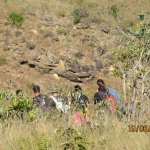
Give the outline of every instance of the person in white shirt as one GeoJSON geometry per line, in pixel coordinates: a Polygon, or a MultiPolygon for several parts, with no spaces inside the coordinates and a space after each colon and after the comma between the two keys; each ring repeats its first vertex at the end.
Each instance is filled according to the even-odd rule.
{"type": "Polygon", "coordinates": [[[51,99],[55,102],[57,110],[61,111],[62,112],[67,112],[70,108],[69,104],[68,106],[68,101],[67,97],[63,97],[59,95],[58,90],[59,89],[55,86],[53,86],[50,88],[50,92],[51,94],[50,99],[51,99]]]}

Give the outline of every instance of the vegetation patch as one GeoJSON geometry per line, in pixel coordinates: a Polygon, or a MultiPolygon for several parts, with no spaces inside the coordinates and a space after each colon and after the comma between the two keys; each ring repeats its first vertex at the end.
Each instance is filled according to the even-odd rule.
{"type": "Polygon", "coordinates": [[[117,18],[119,10],[118,6],[116,5],[112,5],[109,11],[109,14],[113,16],[115,18],[117,18]]]}
{"type": "Polygon", "coordinates": [[[9,15],[8,22],[11,24],[15,24],[13,25],[21,26],[24,21],[24,20],[23,16],[19,13],[17,12],[13,12],[9,15]]]}
{"type": "Polygon", "coordinates": [[[0,60],[0,66],[7,64],[7,60],[3,57],[1,55],[0,60]]]}
{"type": "Polygon", "coordinates": [[[88,16],[88,14],[86,10],[81,8],[75,8],[72,13],[72,14],[74,18],[73,20],[74,24],[76,24],[80,22],[81,18],[84,18],[88,16]]]}

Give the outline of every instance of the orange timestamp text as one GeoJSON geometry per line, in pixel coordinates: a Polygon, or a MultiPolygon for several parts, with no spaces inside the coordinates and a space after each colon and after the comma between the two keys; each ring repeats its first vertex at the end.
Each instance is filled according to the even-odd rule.
{"type": "Polygon", "coordinates": [[[128,125],[129,132],[150,132],[150,125],[128,125]]]}

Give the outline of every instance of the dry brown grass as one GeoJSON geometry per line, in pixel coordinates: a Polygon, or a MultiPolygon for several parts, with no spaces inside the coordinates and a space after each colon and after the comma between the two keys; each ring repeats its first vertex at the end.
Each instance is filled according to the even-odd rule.
{"type": "MultiPolygon", "coordinates": [[[[45,1],[37,0],[23,0],[25,1],[19,0],[7,1],[4,0],[0,2],[1,6],[0,4],[1,11],[4,13],[0,15],[4,15],[5,13],[9,13],[13,10],[27,12],[25,11],[31,12],[29,11],[33,12],[38,13],[36,12],[43,13],[57,13],[61,10],[65,10],[68,13],[75,7],[80,4],[84,6],[84,7],[88,5],[88,3],[91,7],[89,8],[95,7],[95,11],[103,9],[104,11],[108,11],[112,5],[117,5],[119,9],[119,15],[123,17],[126,20],[130,20],[135,21],[138,13],[141,12],[149,12],[149,1],[147,0],[132,0],[134,1],[126,0],[121,1],[115,0],[112,1],[108,0],[103,0],[99,2],[98,0],[92,0],[94,1],[88,0],[79,1],[73,0],[66,0],[68,1],[60,0],[57,1],[53,0],[43,0],[45,1]]],[[[90,13],[90,8],[89,11],[90,13]]]]}
{"type": "MultiPolygon", "coordinates": [[[[118,149],[125,150],[148,150],[149,146],[149,133],[135,132],[129,132],[127,125],[125,123],[121,122],[114,118],[113,119],[107,118],[107,120],[101,130],[97,129],[91,130],[88,128],[83,128],[75,126],[75,124],[70,126],[75,129],[84,133],[84,136],[88,143],[90,143],[88,146],[88,150],[97,150],[101,149],[110,150],[120,150],[118,149]],[[93,142],[95,146],[92,149],[92,144],[93,142]]],[[[62,127],[62,132],[65,128],[69,127],[67,122],[66,121],[64,125],[59,123],[63,121],[51,122],[51,120],[47,121],[41,119],[40,121],[33,123],[23,123],[14,121],[10,126],[2,128],[0,128],[1,136],[0,144],[1,150],[9,150],[7,149],[15,150],[19,150],[20,147],[24,150],[25,150],[30,147],[31,150],[39,150],[38,144],[39,140],[42,135],[46,135],[49,138],[52,145],[52,150],[59,150],[61,149],[60,145],[64,142],[60,139],[60,132],[57,136],[56,132],[59,127],[62,127]],[[23,140],[20,139],[25,139],[23,143],[23,140]]]]}

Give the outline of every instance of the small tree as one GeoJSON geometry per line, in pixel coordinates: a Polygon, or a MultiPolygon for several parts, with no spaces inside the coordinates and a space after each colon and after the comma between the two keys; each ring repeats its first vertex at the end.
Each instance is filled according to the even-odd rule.
{"type": "Polygon", "coordinates": [[[122,77],[123,81],[124,101],[127,101],[127,97],[128,99],[129,97],[130,101],[134,102],[134,109],[133,116],[137,115],[137,100],[139,101],[138,105],[140,109],[139,117],[139,121],[143,121],[143,113],[145,109],[144,105],[146,101],[144,101],[144,93],[148,93],[147,92],[146,90],[150,88],[150,86],[145,83],[150,82],[150,81],[148,77],[150,72],[149,61],[150,63],[150,39],[149,41],[150,35],[150,27],[148,22],[144,23],[140,22],[145,19],[145,16],[143,12],[143,15],[139,15],[140,23],[137,24],[130,27],[128,30],[129,35],[125,34],[124,34],[123,38],[121,38],[123,45],[113,51],[114,55],[114,59],[116,64],[119,68],[114,72],[117,73],[121,77],[122,77]]]}

